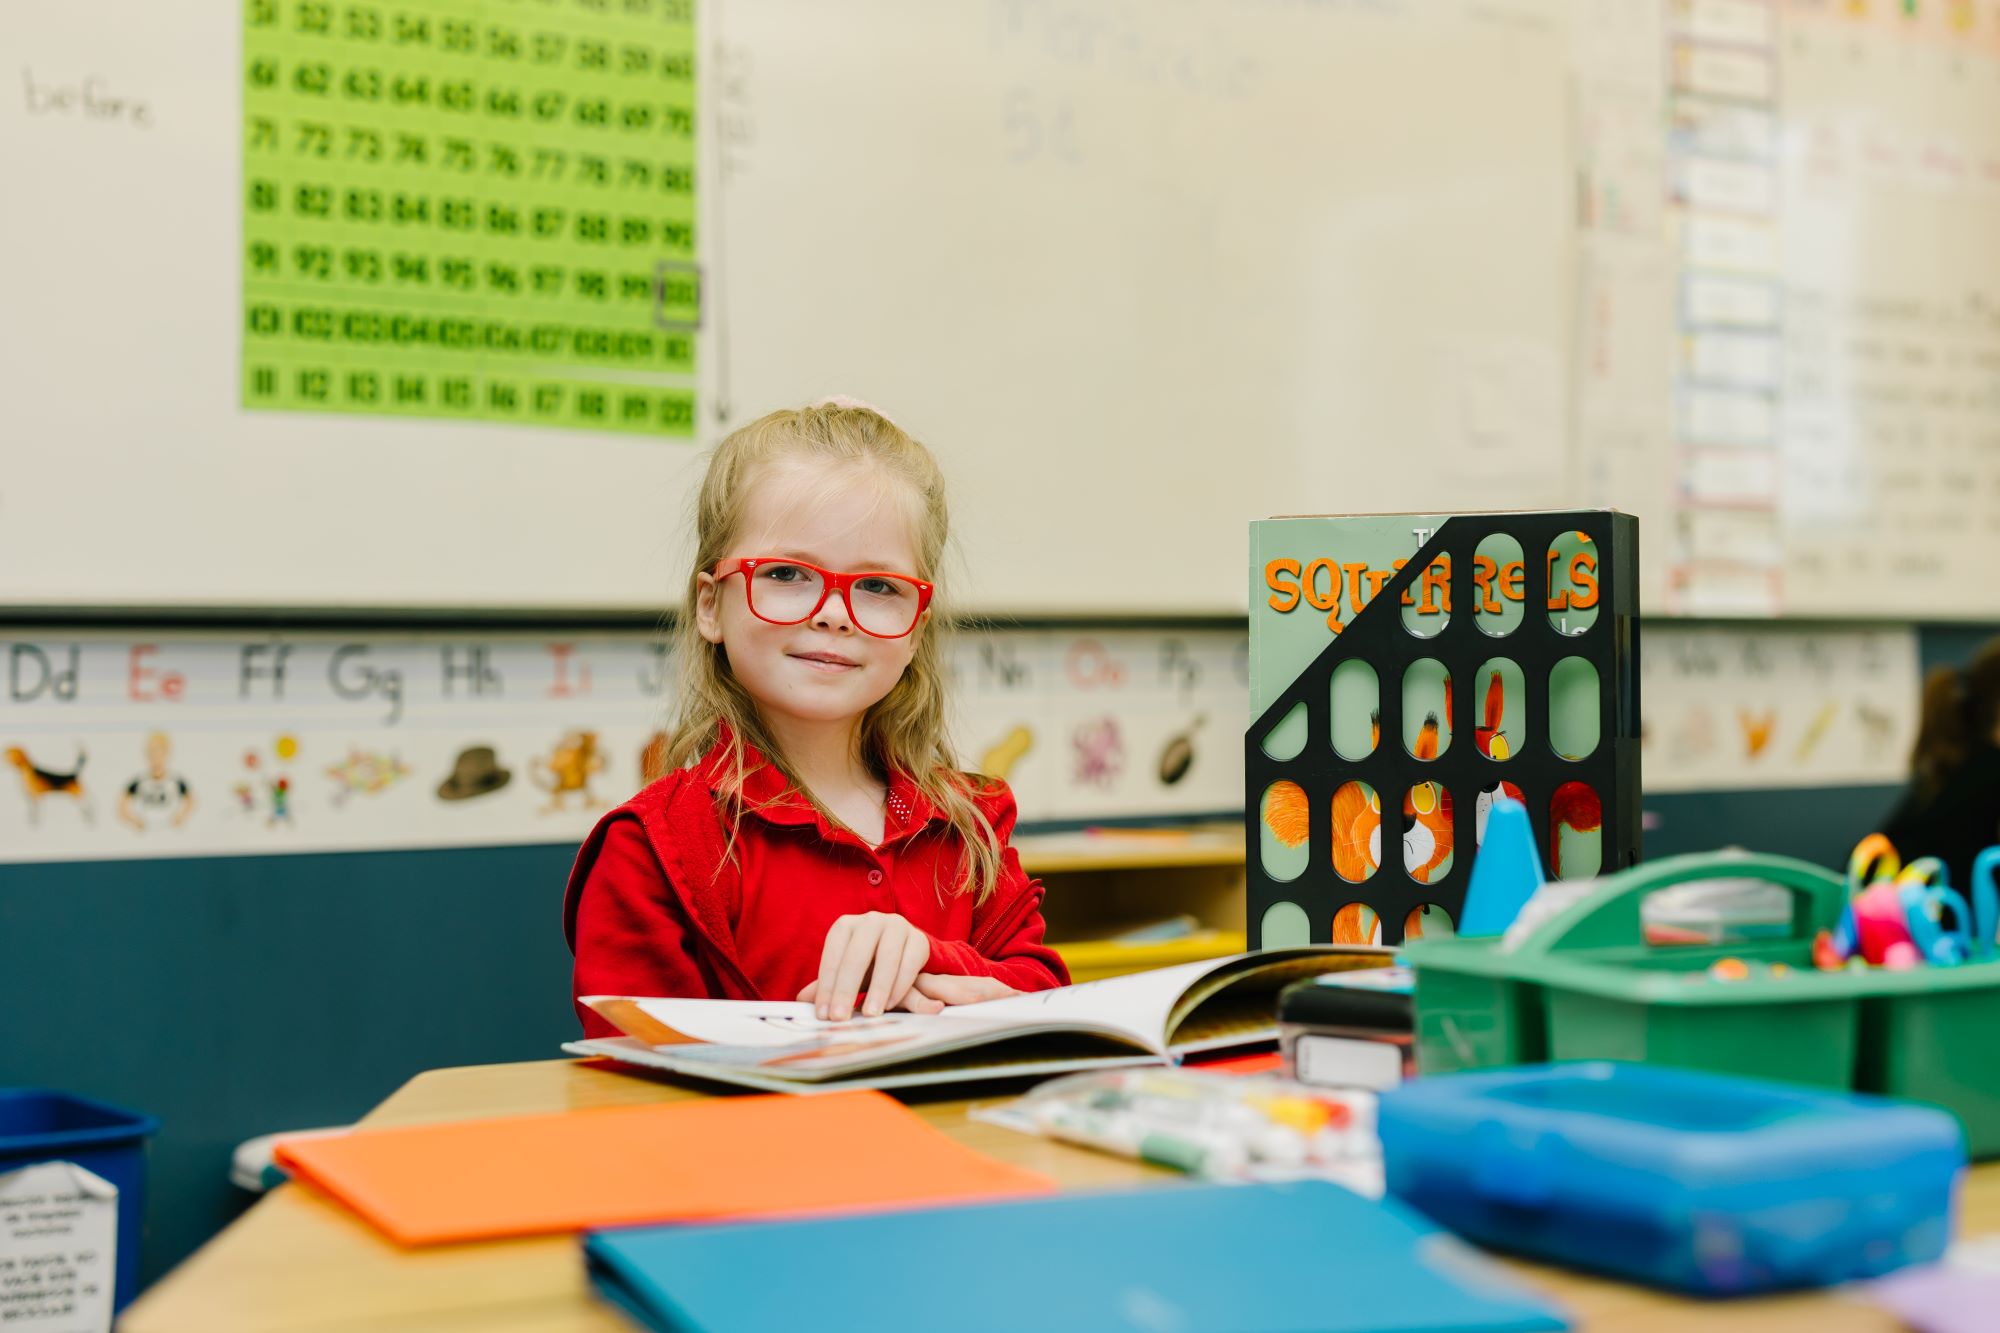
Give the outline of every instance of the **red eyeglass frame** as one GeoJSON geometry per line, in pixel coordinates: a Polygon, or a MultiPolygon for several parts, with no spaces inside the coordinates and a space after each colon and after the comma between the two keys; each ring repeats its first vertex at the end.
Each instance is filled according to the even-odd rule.
{"type": "Polygon", "coordinates": [[[871,570],[840,573],[794,558],[770,557],[747,557],[718,562],[712,574],[718,580],[740,573],[745,577],[746,607],[759,619],[775,625],[790,625],[803,623],[817,616],[834,592],[839,591],[850,623],[859,631],[882,639],[900,639],[913,633],[932,600],[934,585],[912,575],[889,571],[871,570]],[[776,620],[757,611],[750,587],[752,575],[760,565],[785,565],[813,571],[822,578],[822,595],[809,612],[793,620],[776,620]],[[853,581],[872,577],[891,578],[915,585],[918,592],[918,604],[910,626],[899,634],[881,634],[865,628],[855,614],[849,592],[853,581]]]}

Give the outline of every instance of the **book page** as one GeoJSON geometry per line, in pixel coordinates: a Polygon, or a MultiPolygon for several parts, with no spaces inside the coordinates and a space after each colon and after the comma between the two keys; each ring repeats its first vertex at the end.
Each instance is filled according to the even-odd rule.
{"type": "MultiPolygon", "coordinates": [[[[631,999],[609,995],[588,995],[583,1001],[619,1028],[651,1046],[701,1042],[724,1047],[788,1047],[833,1036],[961,1042],[968,1022],[1003,1030],[1015,1027],[1067,1027],[1073,1023],[1116,1029],[1149,1048],[1159,1044],[1142,1026],[1132,1032],[1123,1015],[1133,1007],[1150,1012],[1150,999],[1122,1001],[1116,1013],[1107,1013],[1100,980],[1081,985],[971,1005],[953,1005],[940,1013],[885,1013],[871,1020],[859,1014],[835,1022],[813,1016],[812,1005],[790,1001],[711,1001],[707,999],[631,999]],[[651,1031],[631,1017],[633,1009],[665,1030],[651,1031]],[[1091,994],[1055,1005],[1046,1002],[1046,997],[1067,997],[1080,990],[1091,994]]],[[[1160,1003],[1161,1017],[1186,985],[1186,975],[1217,967],[1212,961],[1161,970],[1179,974],[1160,1003]]],[[[1139,977],[1114,977],[1115,983],[1130,983],[1139,977]]]]}
{"type": "MultiPolygon", "coordinates": [[[[832,1022],[816,1019],[811,1005],[798,1002],[752,1002],[693,999],[642,999],[596,996],[584,1000],[618,1027],[648,1044],[703,1043],[740,1048],[778,1048],[830,1042],[851,1050],[914,1052],[982,1040],[1009,1030],[1077,1028],[1113,1033],[1164,1056],[1174,1027],[1204,998],[1244,974],[1276,970],[1272,984],[1254,989],[1263,997],[1282,981],[1331,968],[1323,947],[1210,959],[947,1009],[937,1015],[894,1014],[832,1022]],[[976,1038],[967,1029],[972,1023],[983,1029],[976,1038]]],[[[1347,952],[1360,957],[1370,951],[1356,949],[1347,952]]],[[[1371,958],[1351,966],[1374,965],[1371,958]]]]}
{"type": "Polygon", "coordinates": [[[972,1021],[999,1027],[1048,1027],[1077,1025],[1112,1030],[1151,1050],[1162,1051],[1168,1016],[1192,983],[1236,959],[1208,960],[947,1009],[936,1015],[895,1013],[836,1022],[819,1020],[807,1003],[687,999],[627,999],[592,996],[585,1000],[620,1028],[653,1045],[683,1041],[743,1047],[783,1047],[838,1034],[866,1034],[870,1040],[962,1039],[961,1025],[972,1021]],[[635,1031],[629,1012],[634,1008],[668,1030],[664,1032],[635,1031]]]}
{"type": "Polygon", "coordinates": [[[1230,958],[1203,960],[966,1006],[959,1010],[984,1019],[1002,1018],[1034,1023],[1079,1024],[1112,1029],[1153,1050],[1164,1053],[1168,1019],[1179,999],[1203,976],[1241,960],[1245,954],[1230,958]]]}

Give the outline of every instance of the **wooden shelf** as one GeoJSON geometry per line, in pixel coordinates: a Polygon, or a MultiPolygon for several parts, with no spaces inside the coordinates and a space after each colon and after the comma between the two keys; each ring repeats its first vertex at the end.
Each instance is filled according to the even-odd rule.
{"type": "Polygon", "coordinates": [[[1051,941],[1051,945],[1062,957],[1074,983],[1212,958],[1225,957],[1243,951],[1247,944],[1243,932],[1210,929],[1176,940],[1130,944],[1107,940],[1051,941]]]}
{"type": "Polygon", "coordinates": [[[1067,833],[1022,835],[1013,841],[1027,872],[1042,879],[1047,891],[1043,906],[1049,944],[1061,954],[1075,982],[1234,954],[1244,950],[1245,851],[1242,824],[1231,822],[1150,829],[1101,828],[1067,833]],[[1177,916],[1191,917],[1197,929],[1179,938],[1118,944],[1117,938],[1177,916]]]}
{"type": "Polygon", "coordinates": [[[1245,859],[1243,830],[1239,824],[1163,829],[1100,829],[1065,833],[1021,835],[1012,840],[1029,875],[1085,871],[1166,868],[1193,866],[1241,866],[1245,859]]]}

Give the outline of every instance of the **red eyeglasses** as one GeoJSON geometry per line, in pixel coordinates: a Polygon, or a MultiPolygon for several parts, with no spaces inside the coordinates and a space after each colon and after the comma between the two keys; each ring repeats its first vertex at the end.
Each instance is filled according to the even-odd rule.
{"type": "Polygon", "coordinates": [[[753,615],[771,624],[785,625],[798,624],[817,615],[830,595],[840,593],[851,623],[871,636],[892,639],[909,635],[933,596],[933,584],[910,576],[879,571],[838,573],[796,560],[771,557],[755,557],[721,561],[713,573],[718,580],[740,572],[744,577],[747,604],[753,615]]]}

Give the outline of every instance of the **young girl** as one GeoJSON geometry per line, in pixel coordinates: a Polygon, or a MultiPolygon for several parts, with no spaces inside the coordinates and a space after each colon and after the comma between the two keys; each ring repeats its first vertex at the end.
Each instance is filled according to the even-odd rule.
{"type": "Polygon", "coordinates": [[[1906,863],[1919,856],[1937,856],[1947,863],[1951,885],[1965,889],[1978,851],[2000,842],[2000,637],[1989,641],[1968,665],[1935,667],[1926,679],[1909,789],[1883,830],[1906,863]]]}
{"type": "MultiPolygon", "coordinates": [[[[875,409],[838,399],[799,411],[778,411],[733,433],[715,449],[698,497],[696,558],[675,632],[681,701],[662,777],[602,820],[583,845],[568,882],[564,927],[575,956],[572,993],[808,1001],[827,1020],[901,1007],[918,1012],[1067,984],[1065,965],[1043,942],[1042,887],[1026,876],[1008,842],[1017,811],[1007,786],[956,771],[945,735],[945,668],[931,601],[948,529],[942,477],[930,452],[875,409]]],[[[578,1003],[587,1035],[616,1035],[606,1022],[578,1003]]]]}

